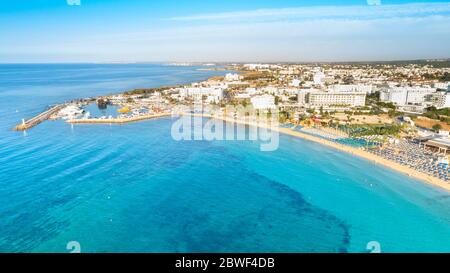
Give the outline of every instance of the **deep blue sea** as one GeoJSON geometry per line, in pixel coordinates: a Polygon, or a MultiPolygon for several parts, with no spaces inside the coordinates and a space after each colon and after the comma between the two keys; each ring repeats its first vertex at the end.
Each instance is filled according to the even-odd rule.
{"type": "Polygon", "coordinates": [[[68,252],[66,246],[69,241],[79,241],[82,252],[366,252],[367,243],[375,241],[380,244],[382,252],[450,252],[450,194],[369,162],[317,144],[287,136],[281,136],[279,149],[273,152],[261,152],[258,141],[174,141],[171,136],[172,117],[123,125],[82,125],[72,126],[61,121],[48,121],[24,133],[10,131],[15,124],[45,109],[47,105],[77,98],[115,93],[134,88],[186,83],[225,73],[198,71],[196,67],[179,67],[150,64],[78,64],[60,65],[0,65],[0,252],[68,252]]]}

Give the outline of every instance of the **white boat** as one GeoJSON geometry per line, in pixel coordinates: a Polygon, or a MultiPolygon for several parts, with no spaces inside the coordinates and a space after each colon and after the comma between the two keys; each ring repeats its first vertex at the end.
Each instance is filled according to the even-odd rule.
{"type": "Polygon", "coordinates": [[[57,115],[58,118],[61,118],[66,120],[69,119],[74,119],[84,113],[84,110],[74,105],[69,105],[59,111],[57,115]]]}

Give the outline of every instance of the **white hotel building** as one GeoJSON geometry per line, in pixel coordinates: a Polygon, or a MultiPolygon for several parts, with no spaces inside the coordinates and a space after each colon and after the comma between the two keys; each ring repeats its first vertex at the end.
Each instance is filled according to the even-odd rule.
{"type": "Polygon", "coordinates": [[[179,89],[179,93],[181,97],[186,98],[186,97],[191,98],[195,100],[201,100],[205,95],[207,98],[206,102],[219,102],[223,97],[223,89],[221,88],[207,87],[191,87],[187,88],[181,88],[179,89]]]}
{"type": "Polygon", "coordinates": [[[443,91],[441,92],[437,92],[426,96],[425,99],[427,105],[431,105],[436,107],[438,109],[446,108],[450,108],[450,93],[443,91]]]}
{"type": "Polygon", "coordinates": [[[356,84],[354,85],[334,85],[328,90],[331,92],[340,92],[363,93],[369,94],[372,93],[373,90],[372,85],[368,85],[356,84]]]}
{"type": "Polygon", "coordinates": [[[251,98],[251,102],[255,110],[260,110],[274,109],[276,108],[275,101],[275,97],[271,95],[265,94],[266,95],[256,96],[251,98]]]}
{"type": "Polygon", "coordinates": [[[450,91],[450,82],[446,82],[444,83],[434,83],[433,86],[434,87],[438,89],[450,91]]]}
{"type": "Polygon", "coordinates": [[[323,81],[325,77],[325,75],[321,70],[317,70],[313,77],[313,80],[314,84],[318,85],[322,85],[323,81]]]}
{"type": "Polygon", "coordinates": [[[365,106],[366,102],[366,93],[360,92],[310,92],[306,97],[307,103],[310,108],[318,108],[322,107],[327,110],[342,109],[365,106]]]}
{"type": "Polygon", "coordinates": [[[425,103],[425,97],[432,94],[436,92],[436,88],[424,87],[393,87],[388,90],[387,93],[383,94],[380,98],[384,101],[388,101],[393,103],[399,106],[414,105],[419,105],[425,103]]]}
{"type": "Polygon", "coordinates": [[[237,81],[238,81],[242,79],[242,78],[239,74],[227,73],[225,76],[225,80],[228,81],[232,81],[230,82],[237,81]]]}

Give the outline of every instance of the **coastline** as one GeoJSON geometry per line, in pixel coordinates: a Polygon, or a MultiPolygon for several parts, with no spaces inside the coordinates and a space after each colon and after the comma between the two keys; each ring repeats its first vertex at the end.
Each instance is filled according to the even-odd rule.
{"type": "MultiPolygon", "coordinates": [[[[219,116],[215,116],[207,114],[198,114],[184,113],[181,115],[189,115],[195,117],[212,118],[232,123],[251,126],[255,126],[261,128],[271,129],[283,134],[299,138],[320,144],[365,159],[375,164],[383,166],[433,186],[438,187],[450,193],[450,184],[437,178],[402,165],[396,162],[388,160],[360,149],[337,143],[321,138],[289,129],[290,128],[272,127],[265,124],[251,122],[219,116]]],[[[160,114],[154,114],[129,118],[103,119],[91,119],[69,120],[66,122],[73,124],[121,124],[140,121],[149,119],[153,119],[170,116],[173,114],[171,113],[162,113],[160,114]]]]}
{"type": "MultiPolygon", "coordinates": [[[[120,118],[108,119],[82,119],[74,120],[76,119],[67,120],[68,123],[75,124],[108,124],[112,123],[119,124],[134,122],[149,119],[161,117],[166,116],[170,116],[170,113],[161,114],[148,115],[136,117],[118,119],[120,118]]],[[[67,105],[69,103],[63,103],[52,106],[54,107],[33,117],[17,125],[12,128],[13,131],[24,131],[32,128],[45,120],[49,120],[54,113],[48,114],[47,113],[54,109],[58,108],[59,109],[67,105]],[[37,122],[35,120],[40,118],[42,116],[46,116],[37,122]]],[[[139,90],[155,90],[175,88],[185,84],[175,84],[173,85],[147,88],[143,88],[108,94],[110,95],[105,95],[106,97],[114,95],[132,94],[136,93],[140,94],[139,90]]],[[[218,70],[209,68],[205,68],[205,70],[196,70],[203,71],[229,71],[242,72],[237,70],[222,68],[218,70]]],[[[210,76],[205,79],[208,81],[213,80],[218,77],[225,77],[223,76],[210,76]]],[[[100,98],[104,96],[98,96],[95,98],[100,98]]],[[[73,102],[74,100],[70,101],[73,102]]]]}
{"type": "Polygon", "coordinates": [[[367,160],[375,164],[383,166],[413,178],[430,185],[438,187],[450,193],[450,184],[437,178],[402,165],[396,162],[388,160],[360,149],[344,145],[296,131],[286,128],[277,127],[273,128],[264,124],[255,123],[223,117],[219,117],[205,114],[190,114],[194,116],[212,118],[222,120],[226,122],[232,122],[239,124],[259,127],[274,130],[280,133],[307,140],[339,150],[359,157],[367,160]]]}
{"type": "MultiPolygon", "coordinates": [[[[251,122],[225,117],[206,114],[181,113],[179,114],[208,118],[212,118],[222,120],[226,122],[259,127],[277,131],[277,132],[317,143],[363,158],[375,164],[381,165],[388,168],[408,176],[450,192],[450,184],[440,179],[413,169],[402,165],[394,161],[389,160],[360,149],[330,141],[328,140],[293,130],[289,128],[273,127],[263,124],[251,122]]],[[[122,124],[170,116],[173,114],[171,113],[161,113],[157,114],[145,115],[126,118],[96,119],[71,119],[66,121],[67,123],[74,124],[122,124]]],[[[14,130],[20,129],[22,125],[17,125],[14,130]]],[[[215,77],[209,77],[209,81],[215,77]]],[[[245,72],[234,70],[240,72],[245,74],[245,72]]],[[[170,86],[162,88],[171,88],[170,86]]],[[[128,91],[132,93],[137,90],[132,91],[128,91]]],[[[153,89],[160,89],[158,88],[150,88],[153,89]]]]}

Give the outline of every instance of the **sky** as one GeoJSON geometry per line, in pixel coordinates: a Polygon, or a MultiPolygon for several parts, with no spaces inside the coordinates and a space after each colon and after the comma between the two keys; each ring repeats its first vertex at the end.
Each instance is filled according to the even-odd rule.
{"type": "Polygon", "coordinates": [[[345,61],[373,61],[450,58],[450,2],[429,1],[375,0],[258,0],[99,0],[0,0],[0,63],[95,62],[298,62],[345,61]]]}

